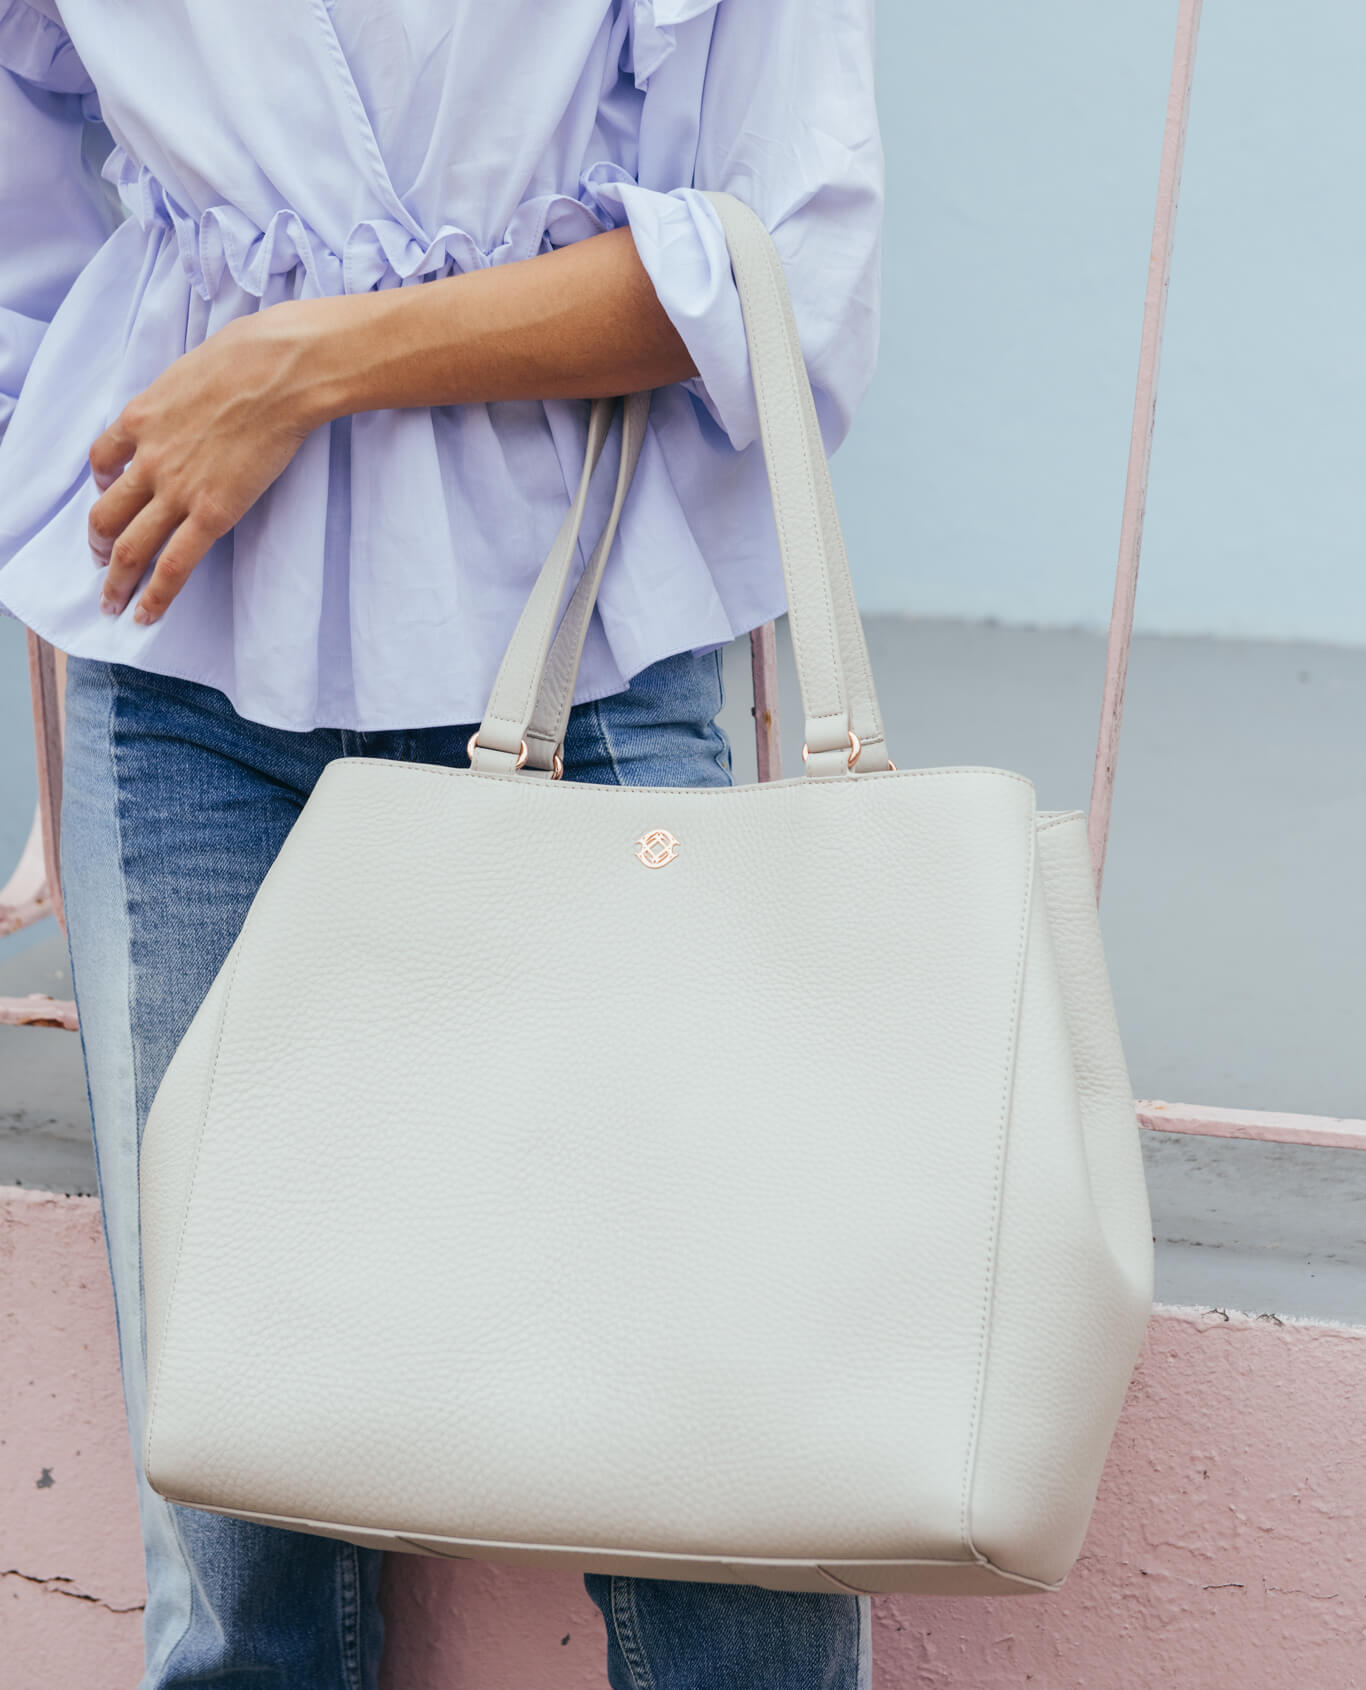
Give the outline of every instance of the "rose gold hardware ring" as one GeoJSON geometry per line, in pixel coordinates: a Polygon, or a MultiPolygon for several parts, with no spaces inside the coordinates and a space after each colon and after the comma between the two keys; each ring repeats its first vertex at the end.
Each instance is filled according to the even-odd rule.
{"type": "MultiPolygon", "coordinates": [[[[861,741],[853,731],[849,730],[848,735],[850,746],[848,761],[848,769],[853,770],[860,754],[862,749],[861,741]]],[[[807,743],[803,743],[801,754],[804,765],[809,758],[809,749],[807,743]]]]}
{"type": "MultiPolygon", "coordinates": [[[[554,781],[563,778],[564,766],[562,752],[558,750],[553,754],[551,776],[554,781]]],[[[520,743],[520,750],[513,769],[521,769],[528,761],[528,747],[524,738],[520,743]]],[[[474,751],[478,746],[477,730],[467,742],[467,754],[472,762],[474,751]]]]}
{"type": "MultiPolygon", "coordinates": [[[[514,768],[519,770],[526,764],[528,757],[528,749],[526,741],[522,739],[520,743],[520,748],[514,768]]],[[[476,729],[467,742],[467,755],[472,762],[474,753],[478,745],[478,734],[476,729]]]]}

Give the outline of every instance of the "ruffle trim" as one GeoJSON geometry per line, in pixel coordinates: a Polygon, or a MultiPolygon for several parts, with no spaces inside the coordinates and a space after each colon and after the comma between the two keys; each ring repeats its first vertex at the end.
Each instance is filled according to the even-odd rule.
{"type": "Polygon", "coordinates": [[[676,48],[675,32],[676,27],[714,9],[720,0],[632,0],[631,63],[636,88],[643,90],[651,77],[676,48]]]}
{"type": "Polygon", "coordinates": [[[624,168],[607,160],[595,164],[580,178],[580,195],[542,194],[519,205],[495,246],[482,247],[468,231],[447,224],[429,238],[417,236],[394,219],[378,216],[355,223],[338,253],[296,211],[282,207],[263,229],[237,207],[221,202],[197,215],[181,206],[147,167],[137,165],[120,146],[113,148],[101,172],[117,190],[124,205],[145,230],[157,224],[173,230],[183,266],[195,291],[206,300],[214,298],[226,272],[243,291],[264,298],[272,280],[301,267],[307,280],[303,297],[361,293],[520,260],[615,227],[618,219],[595,191],[601,186],[635,180],[624,168]]]}
{"type": "Polygon", "coordinates": [[[90,96],[95,94],[94,86],[66,31],[26,0],[0,0],[0,64],[24,80],[50,92],[90,96]]]}

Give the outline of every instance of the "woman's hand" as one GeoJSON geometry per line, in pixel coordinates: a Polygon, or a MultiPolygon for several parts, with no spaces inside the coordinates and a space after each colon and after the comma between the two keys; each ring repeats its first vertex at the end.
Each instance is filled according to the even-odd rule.
{"type": "Polygon", "coordinates": [[[309,306],[289,302],[231,322],[170,365],[149,387],[133,398],[91,448],[89,458],[100,495],[89,515],[89,542],[96,563],[107,567],[100,607],[113,615],[123,611],[149,564],[157,562],[133,612],[136,622],[152,623],[164,612],[214,541],[226,533],[285,469],[308,433],[322,419],[304,402],[308,384],[300,378],[300,354],[309,306]]]}

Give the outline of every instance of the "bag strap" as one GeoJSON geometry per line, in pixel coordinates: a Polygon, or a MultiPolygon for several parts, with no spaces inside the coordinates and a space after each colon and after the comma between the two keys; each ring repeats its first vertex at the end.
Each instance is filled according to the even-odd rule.
{"type": "Polygon", "coordinates": [[[628,396],[623,403],[622,444],[614,501],[604,529],[563,614],[548,657],[525,737],[528,748],[527,772],[558,775],[573,693],[586,636],[607,560],[643,443],[652,394],[649,390],[628,396]]]}
{"type": "Polygon", "coordinates": [[[804,707],[808,773],[838,772],[839,759],[851,756],[850,731],[862,749],[855,753],[859,771],[887,768],[885,738],[836,506],[833,486],[782,263],[766,226],[754,211],[730,193],[707,192],[725,232],[746,329],[754,387],[787,590],[790,630],[804,707]]]}
{"type": "MultiPolygon", "coordinates": [[[[520,768],[529,760],[527,734],[543,685],[557,616],[577,552],[579,535],[591,478],[606,442],[617,401],[606,397],[591,401],[584,462],[575,496],[527,600],[497,674],[483,721],[469,743],[472,768],[520,768]]],[[[615,531],[615,521],[625,494],[620,484],[612,516],[596,551],[605,552],[615,531]]]]}
{"type": "MultiPolygon", "coordinates": [[[[742,306],[789,607],[789,621],[805,713],[807,774],[818,776],[887,768],[885,741],[816,413],[780,259],[760,217],[730,194],[707,194],[722,221],[742,306]]],[[[561,627],[565,642],[551,659],[555,617],[575,558],[588,484],[603,447],[612,401],[593,401],[584,469],[576,496],[518,622],[493,687],[484,721],[471,741],[471,766],[479,770],[552,772],[586,629],[639,447],[649,396],[633,395],[629,400],[613,510],[561,627]]]]}

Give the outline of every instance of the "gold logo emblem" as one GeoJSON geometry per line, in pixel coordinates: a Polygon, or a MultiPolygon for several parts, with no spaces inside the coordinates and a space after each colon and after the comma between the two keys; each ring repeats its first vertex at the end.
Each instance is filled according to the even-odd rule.
{"type": "Polygon", "coordinates": [[[635,855],[646,867],[654,869],[666,866],[674,860],[681,844],[668,830],[655,828],[636,841],[635,855]]]}

